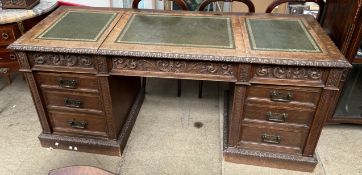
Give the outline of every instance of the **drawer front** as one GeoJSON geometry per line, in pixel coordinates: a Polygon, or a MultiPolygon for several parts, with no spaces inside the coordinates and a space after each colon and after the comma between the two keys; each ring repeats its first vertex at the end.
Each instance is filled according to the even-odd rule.
{"type": "Polygon", "coordinates": [[[43,92],[45,101],[47,106],[50,110],[56,109],[60,110],[77,111],[82,112],[95,113],[99,114],[102,113],[102,103],[100,98],[97,94],[77,93],[64,92],[54,91],[45,91],[43,92]]]}
{"type": "Polygon", "coordinates": [[[258,101],[266,101],[274,103],[282,104],[293,103],[297,104],[300,103],[309,105],[316,106],[320,97],[321,89],[319,88],[309,88],[299,87],[281,86],[259,85],[254,85],[248,88],[248,92],[247,99],[253,101],[253,100],[258,101]]]}
{"type": "Polygon", "coordinates": [[[245,115],[245,120],[255,120],[261,122],[275,123],[289,125],[293,125],[297,126],[306,127],[310,126],[310,124],[314,115],[314,110],[290,108],[278,106],[265,105],[257,104],[249,104],[251,103],[247,104],[246,103],[244,117],[245,115]]]}
{"type": "Polygon", "coordinates": [[[15,24],[11,24],[9,25],[5,25],[0,27],[0,45],[2,46],[11,44],[13,42],[21,35],[19,30],[17,29],[17,25],[15,24]]]}
{"type": "Polygon", "coordinates": [[[39,72],[37,73],[36,74],[36,78],[41,87],[45,88],[58,89],[71,90],[75,90],[89,92],[98,92],[98,82],[97,77],[93,76],[90,76],[79,74],[55,73],[49,73],[39,72]]]}
{"type": "Polygon", "coordinates": [[[9,51],[5,49],[0,49],[0,62],[17,62],[16,56],[14,52],[9,51]]]}
{"type": "Polygon", "coordinates": [[[240,145],[246,148],[257,149],[262,150],[279,152],[294,153],[302,153],[307,133],[307,130],[303,131],[289,131],[285,130],[273,129],[260,125],[242,125],[242,132],[240,145]]]}
{"type": "Polygon", "coordinates": [[[49,114],[52,126],[54,132],[58,132],[76,134],[82,134],[100,136],[107,136],[106,131],[106,126],[105,119],[101,116],[85,114],[74,113],[60,112],[51,111],[49,114]]]}
{"type": "Polygon", "coordinates": [[[50,72],[64,72],[87,73],[96,73],[95,64],[96,66],[94,55],[71,54],[48,53],[48,52],[45,53],[41,52],[28,52],[27,55],[29,59],[29,62],[33,70],[42,70],[50,72]]]}

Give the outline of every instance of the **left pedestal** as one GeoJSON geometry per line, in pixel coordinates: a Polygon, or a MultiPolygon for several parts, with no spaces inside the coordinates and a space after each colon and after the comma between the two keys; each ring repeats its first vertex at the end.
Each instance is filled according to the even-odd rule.
{"type": "Polygon", "coordinates": [[[112,76],[97,73],[96,67],[98,64],[94,56],[88,55],[66,54],[48,53],[20,52],[17,53],[21,67],[20,71],[24,72],[25,76],[29,85],[43,131],[39,136],[42,147],[50,147],[56,149],[63,149],[75,151],[95,153],[117,156],[121,155],[124,148],[141,106],[144,98],[144,93],[139,77],[112,76]]]}

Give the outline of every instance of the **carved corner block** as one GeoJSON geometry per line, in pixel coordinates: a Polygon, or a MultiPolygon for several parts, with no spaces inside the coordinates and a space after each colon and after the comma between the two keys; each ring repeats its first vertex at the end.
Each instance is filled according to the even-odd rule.
{"type": "Polygon", "coordinates": [[[239,67],[238,83],[239,82],[245,83],[249,82],[249,81],[251,77],[251,65],[249,64],[240,64],[239,67]]]}
{"type": "Polygon", "coordinates": [[[331,69],[328,76],[325,86],[326,86],[326,89],[337,90],[339,90],[340,86],[340,85],[343,81],[344,77],[346,74],[346,69],[331,69]]]}
{"type": "Polygon", "coordinates": [[[105,56],[97,56],[95,57],[96,63],[96,67],[98,74],[108,74],[108,69],[107,60],[105,56]]]}
{"type": "Polygon", "coordinates": [[[16,55],[18,59],[18,62],[20,66],[20,71],[26,72],[30,72],[31,70],[31,69],[28,58],[26,52],[16,52],[16,55]]]}

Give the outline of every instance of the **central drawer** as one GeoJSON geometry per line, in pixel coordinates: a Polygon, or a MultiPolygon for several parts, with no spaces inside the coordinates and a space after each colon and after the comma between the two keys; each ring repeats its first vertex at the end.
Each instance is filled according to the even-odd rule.
{"type": "Polygon", "coordinates": [[[49,115],[51,122],[52,127],[54,132],[58,132],[72,134],[81,134],[99,136],[107,136],[106,127],[106,123],[104,117],[95,115],[77,113],[61,112],[51,111],[50,110],[49,115]]]}
{"type": "Polygon", "coordinates": [[[97,94],[88,93],[68,92],[54,91],[48,90],[44,90],[43,93],[47,108],[50,110],[63,110],[79,112],[86,112],[90,113],[103,114],[103,110],[102,103],[100,96],[97,94]]]}

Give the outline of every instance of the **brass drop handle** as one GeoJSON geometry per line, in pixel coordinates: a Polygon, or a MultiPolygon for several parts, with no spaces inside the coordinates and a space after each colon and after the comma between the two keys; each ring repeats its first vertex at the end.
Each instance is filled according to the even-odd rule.
{"type": "Polygon", "coordinates": [[[8,34],[4,32],[3,34],[2,32],[2,38],[5,40],[9,39],[9,34],[8,34]]]}
{"type": "Polygon", "coordinates": [[[285,93],[279,92],[276,90],[272,90],[274,91],[270,92],[270,98],[272,101],[279,102],[288,102],[292,101],[293,95],[293,93],[289,92],[285,93]]]}
{"type": "Polygon", "coordinates": [[[77,108],[82,108],[83,103],[82,101],[68,98],[64,98],[64,105],[68,107],[77,108]]]}
{"type": "Polygon", "coordinates": [[[86,128],[88,124],[86,121],[75,121],[74,119],[70,121],[67,121],[68,125],[73,128],[78,129],[86,129],[86,128]]]}
{"type": "Polygon", "coordinates": [[[261,138],[262,142],[267,143],[275,144],[279,144],[281,141],[281,136],[277,135],[269,135],[264,133],[264,134],[261,135],[261,138]]]}
{"type": "Polygon", "coordinates": [[[280,123],[285,123],[287,119],[288,115],[287,113],[273,113],[269,111],[269,112],[266,113],[266,118],[268,121],[280,123]]]}
{"type": "Polygon", "coordinates": [[[58,80],[58,85],[63,88],[74,89],[76,89],[78,86],[78,81],[76,80],[68,80],[61,78],[58,80]]]}

